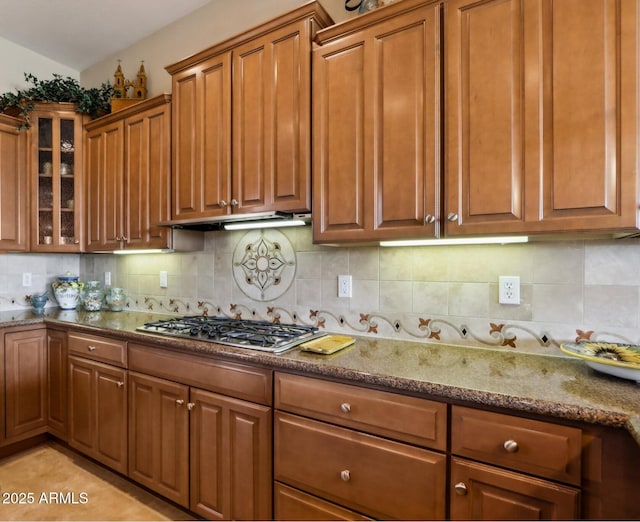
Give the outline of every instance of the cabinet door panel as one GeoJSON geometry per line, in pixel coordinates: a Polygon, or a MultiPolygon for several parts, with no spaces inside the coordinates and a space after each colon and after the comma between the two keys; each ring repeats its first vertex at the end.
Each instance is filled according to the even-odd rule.
{"type": "Polygon", "coordinates": [[[621,226],[637,226],[637,147],[628,145],[629,141],[637,144],[637,89],[638,35],[637,24],[628,21],[637,19],[638,9],[636,2],[562,0],[543,4],[539,21],[543,96],[538,106],[543,118],[542,125],[543,140],[540,144],[543,194],[542,222],[551,228],[603,228],[621,226]]]}
{"type": "Polygon", "coordinates": [[[2,183],[2,190],[0,194],[0,250],[23,251],[27,249],[27,175],[25,167],[27,163],[27,142],[26,133],[17,131],[18,120],[0,115],[0,179],[2,183]]]}
{"type": "Polygon", "coordinates": [[[478,2],[459,0],[447,4],[447,48],[446,109],[448,134],[447,149],[447,188],[448,192],[446,213],[457,213],[460,219],[445,226],[448,234],[467,232],[488,223],[499,223],[495,228],[515,230],[523,227],[524,213],[524,151],[525,143],[523,114],[524,60],[524,27],[522,3],[517,0],[478,2]]]}
{"type": "Polygon", "coordinates": [[[83,360],[73,357],[69,357],[69,444],[74,447],[88,454],[92,452],[94,442],[95,420],[94,422],[95,411],[92,386],[93,372],[91,367],[84,364],[83,360]]]}
{"type": "Polygon", "coordinates": [[[451,520],[573,520],[579,518],[579,490],[491,467],[455,458],[452,459],[451,484],[458,486],[456,493],[462,484],[467,488],[460,492],[464,494],[451,493],[451,520]]]}
{"type": "Polygon", "coordinates": [[[124,183],[124,234],[128,248],[147,248],[151,247],[164,248],[168,247],[168,228],[154,225],[168,219],[170,212],[169,187],[170,181],[170,145],[171,141],[170,108],[168,104],[164,104],[159,107],[153,108],[125,120],[124,129],[125,164],[124,183]]]}
{"type": "Polygon", "coordinates": [[[187,408],[188,394],[188,386],[132,372],[130,376],[129,407],[129,476],[137,481],[179,504],[188,507],[188,412],[187,408]]]}
{"type": "Polygon", "coordinates": [[[48,330],[47,334],[48,354],[48,422],[49,430],[57,436],[65,440],[67,439],[67,406],[68,402],[67,389],[67,372],[68,368],[67,353],[67,336],[66,332],[54,330],[48,330]]]}
{"type": "Polygon", "coordinates": [[[272,518],[272,505],[271,408],[197,389],[191,389],[191,400],[194,405],[191,414],[191,510],[210,519],[261,520],[272,518]]]}
{"type": "Polygon", "coordinates": [[[326,45],[313,52],[314,72],[314,218],[313,223],[314,239],[334,240],[361,236],[365,229],[365,215],[371,203],[370,199],[365,200],[365,163],[364,159],[366,135],[365,118],[365,47],[361,38],[350,38],[340,45],[326,45]]]}
{"type": "Polygon", "coordinates": [[[173,76],[173,165],[172,188],[173,192],[172,219],[184,219],[223,215],[230,212],[231,166],[231,52],[224,52],[173,76]]]}
{"type": "Polygon", "coordinates": [[[96,370],[94,376],[96,427],[94,452],[97,459],[122,473],[127,473],[127,416],[126,371],[116,368],[103,367],[99,365],[96,370]]]}
{"type": "Polygon", "coordinates": [[[6,411],[6,439],[26,434],[31,432],[35,434],[44,431],[47,423],[47,362],[46,329],[5,334],[5,389],[6,411]]]}

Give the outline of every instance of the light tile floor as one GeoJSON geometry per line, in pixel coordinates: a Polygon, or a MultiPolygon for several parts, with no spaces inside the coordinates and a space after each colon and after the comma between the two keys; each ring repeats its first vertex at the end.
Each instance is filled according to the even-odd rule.
{"type": "Polygon", "coordinates": [[[193,520],[192,516],[135,485],[122,477],[83,457],[54,441],[50,441],[25,451],[0,460],[0,520],[102,520],[106,521],[193,520]]]}

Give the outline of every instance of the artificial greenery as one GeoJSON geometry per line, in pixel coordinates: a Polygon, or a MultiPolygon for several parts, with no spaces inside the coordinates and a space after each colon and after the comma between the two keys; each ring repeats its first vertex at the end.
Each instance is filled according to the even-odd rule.
{"type": "Polygon", "coordinates": [[[32,86],[22,89],[16,89],[16,92],[11,92],[0,95],[0,112],[9,112],[19,117],[22,121],[18,128],[22,130],[30,128],[30,114],[34,109],[35,102],[46,102],[57,103],[66,102],[75,103],[77,112],[88,114],[93,118],[111,112],[110,101],[113,95],[113,88],[108,82],[104,83],[98,88],[84,88],[75,79],[54,74],[52,80],[39,80],[32,74],[24,73],[25,81],[32,86]]]}

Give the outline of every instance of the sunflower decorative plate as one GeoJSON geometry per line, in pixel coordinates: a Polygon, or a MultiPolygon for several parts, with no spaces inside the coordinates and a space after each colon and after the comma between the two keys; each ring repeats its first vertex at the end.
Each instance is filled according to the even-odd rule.
{"type": "Polygon", "coordinates": [[[640,385],[640,346],[627,344],[603,342],[582,342],[580,343],[566,343],[561,345],[561,350],[566,353],[584,360],[588,366],[598,371],[634,381],[640,385]]]}

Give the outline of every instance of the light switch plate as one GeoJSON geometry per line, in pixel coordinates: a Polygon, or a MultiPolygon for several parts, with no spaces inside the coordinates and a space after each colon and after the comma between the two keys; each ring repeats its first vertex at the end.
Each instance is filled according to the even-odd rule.
{"type": "Polygon", "coordinates": [[[163,288],[167,288],[168,286],[168,272],[166,271],[160,271],[160,278],[159,276],[160,283],[160,287],[163,288]]]}

